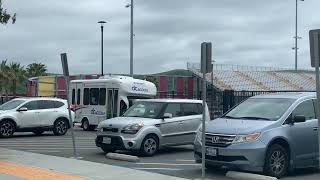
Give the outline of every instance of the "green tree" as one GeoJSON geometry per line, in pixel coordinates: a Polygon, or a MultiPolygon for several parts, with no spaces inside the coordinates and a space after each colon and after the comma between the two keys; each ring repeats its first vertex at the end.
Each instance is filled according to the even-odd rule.
{"type": "Polygon", "coordinates": [[[29,77],[33,77],[44,76],[48,73],[46,73],[47,69],[46,65],[41,63],[31,63],[33,64],[29,64],[26,69],[27,73],[28,78],[29,77]]]}
{"type": "Polygon", "coordinates": [[[5,91],[6,96],[8,96],[8,83],[9,79],[8,68],[7,62],[6,60],[4,61],[5,60],[1,61],[0,68],[0,95],[3,95],[5,91]]]}
{"type": "Polygon", "coordinates": [[[4,25],[8,23],[10,19],[12,20],[12,24],[14,24],[16,21],[16,13],[13,14],[13,15],[9,13],[8,14],[6,9],[2,7],[2,0],[0,0],[0,24],[4,24],[4,25]]]}
{"type": "Polygon", "coordinates": [[[10,87],[13,96],[16,96],[17,85],[21,84],[26,78],[26,72],[23,66],[19,63],[10,63],[8,67],[8,72],[9,78],[10,84],[9,82],[11,89],[10,87]]]}

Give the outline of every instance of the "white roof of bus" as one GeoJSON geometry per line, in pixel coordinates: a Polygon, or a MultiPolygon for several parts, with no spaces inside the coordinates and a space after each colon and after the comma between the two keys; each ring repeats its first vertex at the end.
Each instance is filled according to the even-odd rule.
{"type": "Polygon", "coordinates": [[[119,83],[121,87],[122,91],[124,91],[131,94],[148,95],[155,96],[157,92],[157,89],[155,85],[151,82],[144,80],[139,79],[135,79],[131,77],[123,76],[103,76],[98,79],[78,80],[72,80],[71,83],[82,83],[91,84],[93,85],[97,83],[119,83]]]}

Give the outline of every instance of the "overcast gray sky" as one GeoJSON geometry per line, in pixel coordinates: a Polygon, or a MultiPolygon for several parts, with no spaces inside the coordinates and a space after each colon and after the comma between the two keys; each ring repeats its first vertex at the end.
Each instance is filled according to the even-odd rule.
{"type": "MultiPolygon", "coordinates": [[[[213,41],[213,57],[217,63],[247,65],[286,67],[294,67],[294,51],[290,48],[294,47],[295,0],[142,0],[135,0],[134,19],[134,46],[134,73],[153,73],[170,70],[176,68],[186,68],[186,62],[200,62],[200,43],[204,41],[213,41]]],[[[130,10],[124,7],[130,0],[4,0],[4,5],[10,12],[17,12],[17,22],[13,25],[0,26],[0,60],[4,59],[20,62],[25,65],[34,62],[41,62],[46,63],[50,72],[61,73],[60,53],[68,52],[69,66],[71,73],[100,73],[100,28],[96,21],[106,20],[104,41],[105,47],[105,73],[129,73],[129,42],[130,10]]],[[[299,35],[303,37],[299,42],[299,67],[308,69],[310,65],[308,37],[308,30],[315,28],[320,28],[320,12],[317,8],[320,4],[320,0],[307,0],[299,3],[299,35]]]]}

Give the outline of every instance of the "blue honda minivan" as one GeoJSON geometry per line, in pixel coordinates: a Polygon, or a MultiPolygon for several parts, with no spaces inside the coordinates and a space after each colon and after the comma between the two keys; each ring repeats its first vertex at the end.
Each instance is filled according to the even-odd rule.
{"type": "Polygon", "coordinates": [[[264,174],[276,177],[283,177],[291,170],[296,168],[317,167],[319,163],[318,122],[316,112],[316,93],[312,92],[293,92],[291,93],[281,93],[262,95],[249,98],[225,114],[220,118],[207,122],[205,131],[199,128],[194,144],[194,155],[197,163],[201,163],[201,138],[203,131],[205,134],[206,158],[206,167],[219,167],[224,166],[238,168],[243,170],[264,172],[264,174]]]}

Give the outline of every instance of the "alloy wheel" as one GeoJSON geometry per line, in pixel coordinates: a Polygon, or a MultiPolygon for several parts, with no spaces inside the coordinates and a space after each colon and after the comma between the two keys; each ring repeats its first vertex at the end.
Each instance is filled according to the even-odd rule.
{"type": "Polygon", "coordinates": [[[1,124],[0,131],[0,135],[4,137],[9,137],[13,135],[15,127],[14,127],[13,123],[12,123],[9,121],[5,121],[5,122],[1,124]]]}

